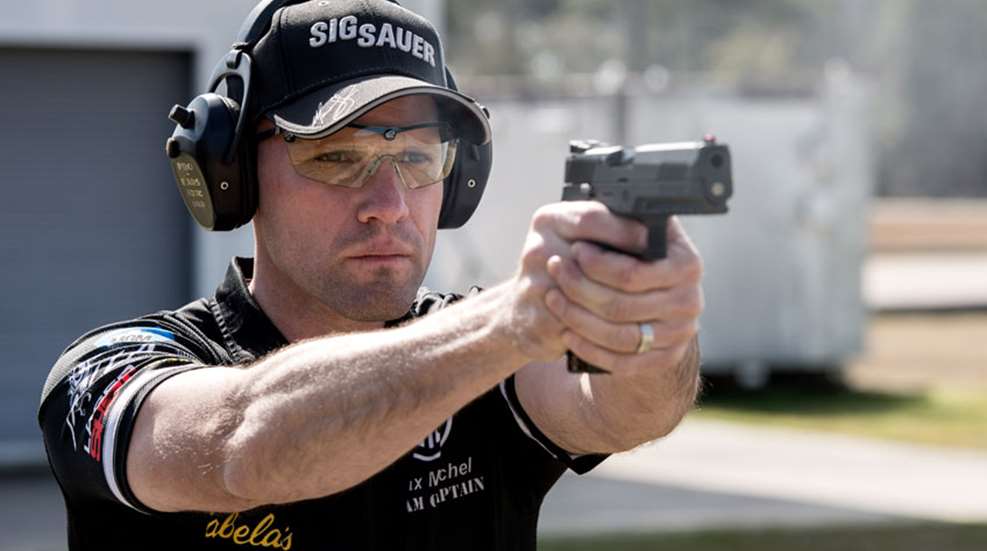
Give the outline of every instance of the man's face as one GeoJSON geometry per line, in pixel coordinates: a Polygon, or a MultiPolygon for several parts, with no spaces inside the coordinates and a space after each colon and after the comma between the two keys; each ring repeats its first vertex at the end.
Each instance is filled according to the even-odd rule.
{"type": "MultiPolygon", "coordinates": [[[[259,256],[265,254],[280,283],[301,292],[344,318],[357,321],[382,321],[402,317],[413,301],[431,259],[444,188],[440,183],[412,190],[402,182],[389,158],[385,158],[361,188],[349,188],[328,184],[299,175],[291,163],[286,143],[280,137],[263,141],[258,147],[259,205],[254,221],[259,256]]],[[[390,101],[359,118],[356,123],[372,126],[402,127],[438,120],[438,113],[433,100],[425,96],[409,96],[390,101]]]]}

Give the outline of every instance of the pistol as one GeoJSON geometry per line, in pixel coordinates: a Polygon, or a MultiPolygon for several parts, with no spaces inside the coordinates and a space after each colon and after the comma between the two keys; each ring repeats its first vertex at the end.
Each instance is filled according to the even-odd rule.
{"type": "MultiPolygon", "coordinates": [[[[665,258],[667,253],[667,222],[672,215],[723,214],[728,211],[727,202],[733,193],[730,152],[727,145],[718,143],[714,136],[708,135],[700,142],[665,143],[642,145],[634,147],[614,146],[591,140],[570,142],[570,155],[566,162],[562,201],[596,200],[604,204],[615,214],[640,221],[648,227],[648,244],[642,254],[620,250],[604,243],[595,243],[604,248],[630,255],[645,261],[653,261],[665,258]]],[[[610,373],[604,369],[581,360],[569,351],[566,358],[569,371],[575,373],[610,373]]]]}

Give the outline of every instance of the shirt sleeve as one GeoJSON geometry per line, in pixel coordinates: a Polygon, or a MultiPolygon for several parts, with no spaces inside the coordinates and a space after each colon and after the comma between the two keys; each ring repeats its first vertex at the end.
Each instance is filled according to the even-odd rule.
{"type": "Polygon", "coordinates": [[[142,512],[150,512],[134,496],[126,479],[126,458],[131,434],[141,403],[157,385],[177,374],[205,366],[202,357],[193,352],[196,348],[190,341],[165,328],[148,324],[113,326],[88,335],[66,350],[53,367],[45,386],[39,411],[39,419],[51,468],[67,499],[82,501],[93,500],[111,500],[142,512]]]}
{"type": "Polygon", "coordinates": [[[588,454],[582,455],[572,454],[557,445],[543,433],[537,427],[524,410],[518,398],[515,383],[515,376],[511,375],[508,379],[501,382],[499,388],[501,395],[506,402],[520,431],[536,443],[549,455],[578,474],[584,474],[591,470],[607,458],[607,454],[588,454]]]}
{"type": "MultiPolygon", "coordinates": [[[[514,375],[499,384],[499,393],[506,403],[519,430],[528,438],[532,440],[551,457],[578,474],[584,474],[592,469],[609,456],[605,454],[588,454],[584,455],[572,454],[559,447],[540,431],[524,410],[517,396],[514,375]]],[[[417,317],[443,308],[458,301],[481,293],[483,289],[477,286],[472,286],[465,295],[433,293],[424,287],[420,290],[412,312],[417,317]]]]}

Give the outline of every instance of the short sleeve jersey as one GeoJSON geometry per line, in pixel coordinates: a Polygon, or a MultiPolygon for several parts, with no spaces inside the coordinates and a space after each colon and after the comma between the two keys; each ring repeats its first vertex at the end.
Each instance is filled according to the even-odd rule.
{"type": "MultiPolygon", "coordinates": [[[[126,478],[127,452],[132,429],[144,398],[161,382],[183,372],[208,366],[242,366],[289,344],[246,290],[253,263],[248,259],[235,259],[214,297],[201,299],[175,311],[161,312],[94,330],[71,345],[54,366],[43,391],[39,416],[49,461],[66,501],[70,550],[138,549],[203,550],[223,549],[366,550],[534,550],[539,509],[545,495],[567,467],[582,474],[601,462],[604,456],[571,456],[540,432],[520,407],[512,376],[461,409],[395,463],[353,488],[322,498],[228,514],[204,512],[163,513],[150,510],[135,497],[126,478]]],[[[459,295],[434,293],[423,288],[406,316],[387,325],[405,324],[463,298],[459,295]]]]}

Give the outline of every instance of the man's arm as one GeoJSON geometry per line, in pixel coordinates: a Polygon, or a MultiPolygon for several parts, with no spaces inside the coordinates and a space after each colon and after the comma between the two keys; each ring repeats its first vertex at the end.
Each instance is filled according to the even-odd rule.
{"type": "Polygon", "coordinates": [[[516,346],[502,300],[510,288],[506,283],[401,328],[313,340],[296,344],[241,369],[223,367],[198,369],[172,377],[152,391],[138,416],[129,449],[127,469],[129,483],[139,501],[158,511],[233,511],[324,496],[350,488],[378,472],[407,452],[445,419],[529,361],[516,346]]]}
{"type": "MultiPolygon", "coordinates": [[[[178,374],[157,386],[143,404],[132,432],[127,461],[127,481],[138,500],[155,510],[232,511],[329,495],[350,488],[382,470],[413,447],[446,418],[524,365],[557,360],[569,346],[597,365],[608,367],[613,363],[574,338],[584,334],[597,335],[595,315],[588,332],[580,327],[586,320],[552,311],[552,292],[573,292],[569,281],[550,273],[561,257],[580,262],[587,272],[622,273],[622,254],[593,258],[574,255],[573,243],[580,240],[604,242],[617,247],[643,246],[647,233],[642,225],[613,216],[600,203],[573,202],[546,206],[534,215],[516,273],[501,285],[401,328],[312,340],[296,344],[241,369],[205,368],[178,374]]],[[[541,378],[537,400],[550,400],[561,394],[563,402],[544,402],[548,437],[584,426],[577,414],[592,420],[593,436],[609,434],[610,425],[623,418],[619,400],[630,399],[629,384],[619,385],[555,374],[556,379],[541,378]],[[588,398],[610,402],[607,406],[579,407],[588,398]]],[[[657,351],[620,361],[624,381],[646,371],[657,351]]],[[[601,445],[590,437],[558,440],[573,444],[572,451],[597,451],[601,445]]],[[[662,347],[665,336],[695,330],[671,325],[656,329],[656,347],[662,347]]],[[[655,319],[654,310],[670,298],[647,302],[646,319],[655,319]]],[[[612,349],[637,345],[635,333],[633,343],[609,344],[612,349]]],[[[664,388],[659,376],[651,388],[664,388]]],[[[632,338],[624,331],[616,331],[625,341],[632,338]]],[[[653,283],[654,275],[645,272],[645,279],[653,283]]]]}
{"type": "Polygon", "coordinates": [[[560,447],[574,454],[611,453],[625,451],[668,434],[676,427],[695,402],[700,386],[698,340],[693,340],[685,357],[672,369],[651,369],[633,376],[598,376],[568,373],[565,360],[546,364],[532,364],[518,371],[516,381],[518,397],[527,414],[543,433],[560,447]]]}

